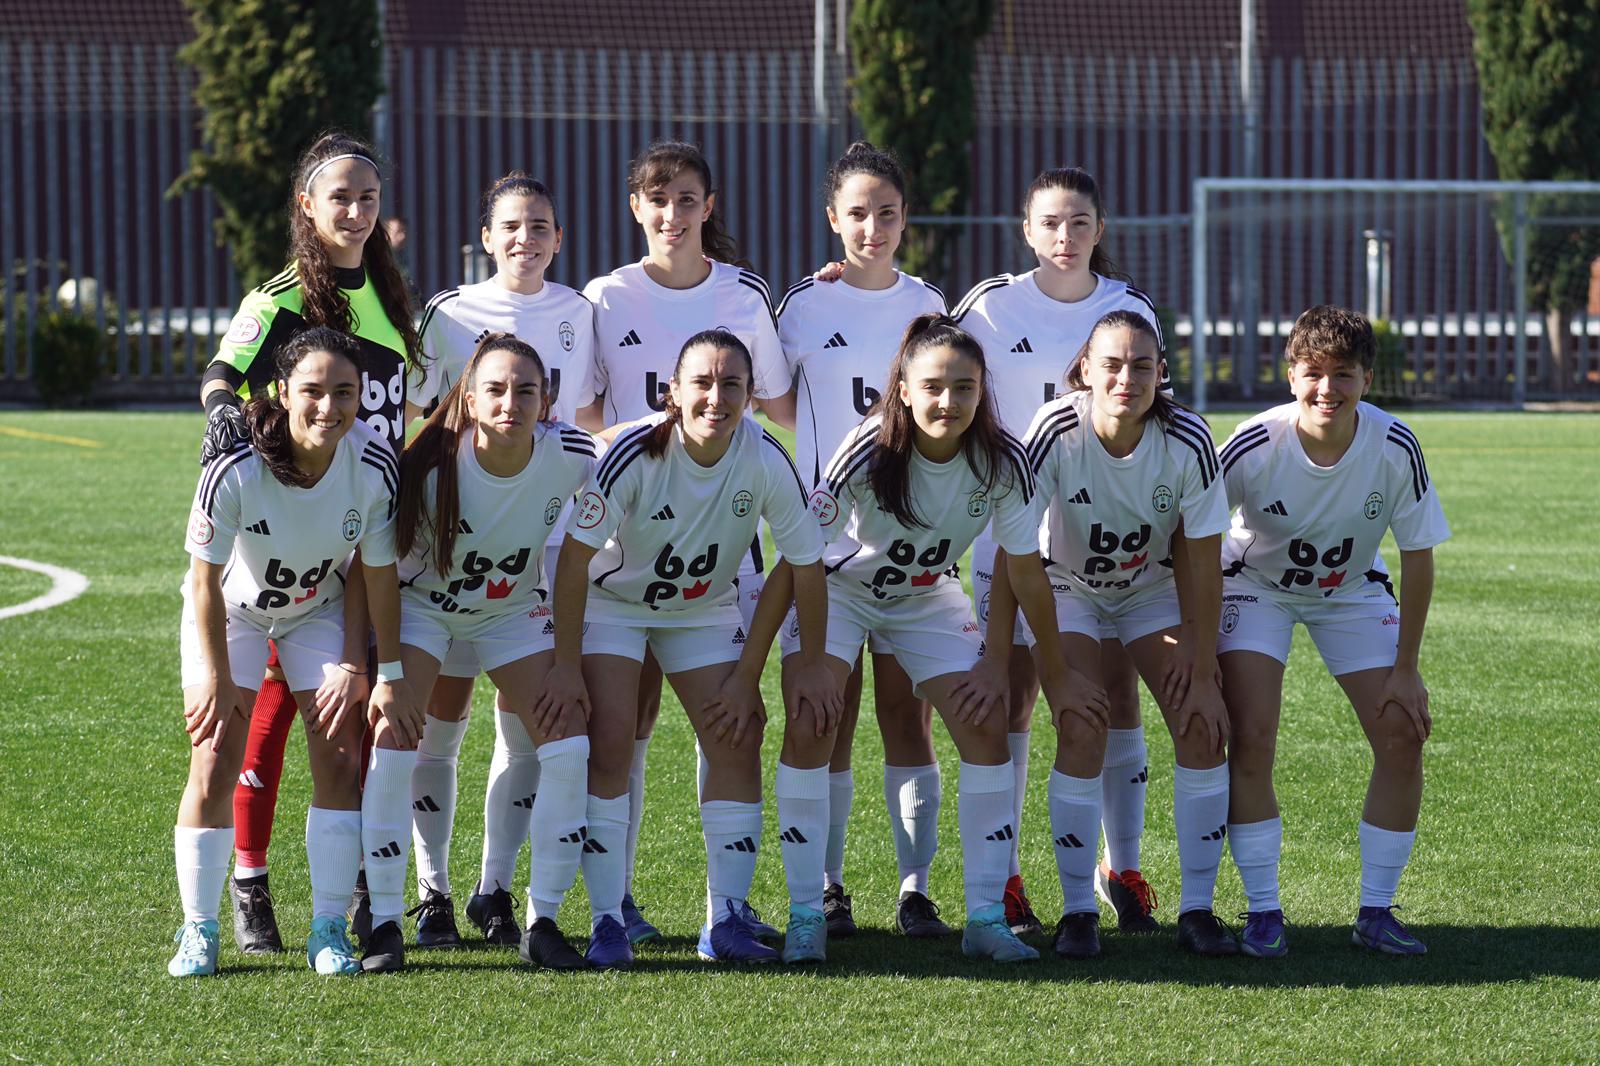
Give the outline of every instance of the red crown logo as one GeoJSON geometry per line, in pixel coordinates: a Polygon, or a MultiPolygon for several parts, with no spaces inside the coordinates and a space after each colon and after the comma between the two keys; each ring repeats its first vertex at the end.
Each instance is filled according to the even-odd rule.
{"type": "Polygon", "coordinates": [[[709,587],[709,581],[703,579],[691,586],[682,590],[682,595],[685,600],[695,599],[704,595],[707,591],[709,587]]]}
{"type": "Polygon", "coordinates": [[[490,579],[487,584],[486,595],[488,599],[500,599],[508,597],[517,583],[513,581],[497,581],[490,579]]]}
{"type": "Polygon", "coordinates": [[[1317,579],[1319,588],[1334,588],[1339,586],[1342,582],[1345,576],[1345,572],[1341,571],[1336,571],[1329,574],[1325,577],[1317,579]]]}
{"type": "Polygon", "coordinates": [[[931,586],[938,578],[938,572],[927,570],[921,574],[911,577],[911,585],[914,587],[922,587],[931,586]]]}
{"type": "Polygon", "coordinates": [[[1121,570],[1127,570],[1136,569],[1144,566],[1148,562],[1149,553],[1145,552],[1131,558],[1131,559],[1120,564],[1121,570]]]}

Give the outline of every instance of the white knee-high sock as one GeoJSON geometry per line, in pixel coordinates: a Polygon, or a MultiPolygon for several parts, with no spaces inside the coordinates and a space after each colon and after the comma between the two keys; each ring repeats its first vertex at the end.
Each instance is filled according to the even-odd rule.
{"type": "Polygon", "coordinates": [[[980,910],[1001,904],[1008,870],[1010,850],[1015,837],[1014,816],[1015,777],[1011,764],[979,765],[961,761],[958,787],[958,823],[960,828],[967,915],[969,919],[980,910]]]}
{"type": "Polygon", "coordinates": [[[1015,784],[1015,796],[1013,806],[1013,826],[1018,838],[1013,841],[1007,876],[1020,876],[1020,834],[1026,790],[1031,731],[1008,733],[1008,747],[1010,751],[1015,784]]]}
{"type": "Polygon", "coordinates": [[[928,895],[928,872],[938,848],[938,816],[942,801],[942,781],[938,764],[904,767],[885,764],[884,790],[894,842],[902,893],[912,891],[928,895]]]}
{"type": "Polygon", "coordinates": [[[853,770],[828,773],[828,829],[824,863],[824,885],[843,884],[842,874],[848,823],[853,808],[854,790],[853,770]]]}
{"type": "Polygon", "coordinates": [[[1102,783],[1099,777],[1078,779],[1053,770],[1050,776],[1048,793],[1051,830],[1063,897],[1063,914],[1091,912],[1097,910],[1093,882],[1096,859],[1095,837],[1101,820],[1102,783]]]}
{"type": "Polygon", "coordinates": [[[1139,869],[1142,833],[1144,828],[1148,770],[1148,751],[1142,726],[1131,729],[1109,729],[1102,775],[1103,818],[1107,865],[1115,872],[1139,869]]]}
{"type": "Polygon", "coordinates": [[[413,840],[416,851],[419,898],[429,887],[448,896],[451,892],[448,869],[450,845],[457,799],[458,754],[468,724],[467,720],[449,721],[430,716],[425,717],[424,734],[418,746],[416,764],[411,778],[413,840]]]}
{"type": "Polygon", "coordinates": [[[539,762],[532,739],[517,714],[502,711],[497,707],[495,712],[496,738],[484,803],[484,840],[478,890],[489,894],[498,888],[509,889],[512,883],[519,851],[528,838],[530,817],[540,780],[539,762]]]}
{"type": "Polygon", "coordinates": [[[791,904],[820,911],[822,906],[823,872],[830,815],[830,776],[826,766],[809,769],[795,768],[780,761],[777,767],[775,780],[782,858],[791,904]]]}
{"type": "MultiPolygon", "coordinates": [[[[338,810],[313,807],[308,810],[305,834],[314,919],[329,917],[343,918],[351,901],[362,860],[362,818],[360,810],[338,810]]],[[[403,882],[404,869],[402,864],[400,875],[403,882]]]]}
{"type": "Polygon", "coordinates": [[[233,827],[202,828],[177,826],[174,831],[174,852],[177,877],[185,922],[214,921],[218,918],[219,902],[227,876],[228,863],[233,849],[235,832],[233,827]]]}
{"type": "Polygon", "coordinates": [[[592,923],[596,924],[606,915],[622,924],[621,903],[625,891],[626,869],[626,843],[628,832],[628,796],[603,798],[590,794],[587,798],[587,838],[582,850],[580,864],[591,905],[592,923]]]}
{"type": "Polygon", "coordinates": [[[1391,907],[1401,877],[1410,857],[1415,837],[1415,831],[1403,832],[1381,829],[1363,820],[1359,825],[1359,839],[1362,868],[1359,905],[1363,907],[1391,907]]]}
{"type": "Polygon", "coordinates": [[[532,810],[530,834],[531,853],[529,890],[530,922],[547,916],[553,920],[575,878],[588,833],[586,822],[588,802],[587,773],[590,745],[588,736],[578,736],[542,744],[537,750],[540,765],[540,788],[532,810]]]}
{"type": "Polygon", "coordinates": [[[762,803],[716,800],[700,804],[703,833],[708,859],[707,873],[708,893],[707,922],[712,924],[726,916],[730,901],[737,913],[746,902],[753,878],[762,832],[762,803]]]}
{"type": "MultiPolygon", "coordinates": [[[[625,849],[625,893],[631,895],[644,800],[646,758],[652,737],[635,740],[634,753],[629,775],[628,808],[628,827],[625,849]]],[[[697,791],[697,799],[703,788],[704,761],[702,755],[697,755],[701,760],[701,768],[696,772],[700,779],[697,791]]]]}
{"type": "Polygon", "coordinates": [[[388,921],[399,922],[404,910],[404,883],[409,856],[411,779],[417,758],[416,752],[374,747],[362,793],[361,837],[374,929],[388,921]]]}
{"type": "Polygon", "coordinates": [[[1210,910],[1213,906],[1215,883],[1226,835],[1229,777],[1228,767],[1226,763],[1213,768],[1199,769],[1177,766],[1174,771],[1174,815],[1182,878],[1179,915],[1194,910],[1210,910]]]}
{"type": "Polygon", "coordinates": [[[1229,846],[1247,898],[1247,909],[1250,913],[1282,910],[1279,894],[1279,870],[1282,842],[1282,818],[1273,819],[1241,824],[1228,824],[1229,846]]]}

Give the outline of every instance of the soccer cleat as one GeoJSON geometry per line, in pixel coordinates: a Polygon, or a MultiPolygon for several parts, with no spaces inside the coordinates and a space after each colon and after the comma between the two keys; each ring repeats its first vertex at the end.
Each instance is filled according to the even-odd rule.
{"type": "Polygon", "coordinates": [[[1032,908],[1020,875],[1012,875],[1006,883],[1003,898],[1007,923],[1015,934],[1022,936],[1042,933],[1042,925],[1032,908]]]}
{"type": "Polygon", "coordinates": [[[355,943],[364,945],[372,932],[372,913],[364,868],[358,872],[357,879],[352,897],[351,907],[347,915],[349,934],[355,943]]]}
{"type": "Polygon", "coordinates": [[[940,938],[953,935],[954,931],[940,919],[938,907],[926,896],[913,890],[902,893],[897,903],[895,929],[907,937],[916,938],[940,938]]]}
{"type": "Polygon", "coordinates": [[[219,935],[217,921],[213,919],[201,921],[188,921],[174,935],[174,941],[179,947],[167,966],[170,975],[176,977],[204,976],[217,974],[218,968],[219,935]]]}
{"type": "Polygon", "coordinates": [[[1040,959],[1037,951],[1019,939],[1006,922],[1004,904],[994,904],[982,908],[969,917],[962,938],[962,950],[965,956],[987,958],[996,962],[1034,961],[1040,959]]]}
{"type": "Polygon", "coordinates": [[[853,919],[851,897],[846,895],[842,884],[831,884],[825,887],[822,912],[827,924],[827,934],[830,939],[844,939],[855,935],[857,927],[853,919]]]}
{"type": "Polygon", "coordinates": [[[365,950],[360,963],[362,971],[368,973],[398,972],[404,968],[404,939],[399,924],[394,921],[387,921],[374,928],[365,945],[365,950]]]}
{"type": "Polygon", "coordinates": [[[233,934],[237,947],[245,954],[271,954],[284,952],[266,877],[250,879],[247,885],[230,876],[229,882],[233,913],[233,934]]]}
{"type": "Polygon", "coordinates": [[[522,936],[514,913],[512,897],[506,890],[498,885],[492,893],[483,893],[480,884],[467,905],[466,913],[469,919],[480,931],[489,944],[507,946],[517,946],[522,936]]]}
{"type": "Polygon", "coordinates": [[[603,970],[624,970],[632,967],[634,960],[633,951],[623,926],[607,914],[594,926],[585,957],[588,965],[593,968],[603,970]]]}
{"type": "Polygon", "coordinates": [[[1243,954],[1258,958],[1279,958],[1289,953],[1284,931],[1285,922],[1282,910],[1240,913],[1239,918],[1245,922],[1244,928],[1239,937],[1239,947],[1243,954]]]}
{"type": "Polygon", "coordinates": [[[760,942],[745,918],[730,900],[727,904],[727,913],[714,924],[702,926],[697,946],[699,957],[705,961],[743,963],[767,963],[779,961],[779,952],[760,942]]]}
{"type": "Polygon", "coordinates": [[[629,943],[635,945],[659,938],[661,934],[658,928],[643,917],[642,910],[635,902],[630,892],[624,896],[620,907],[629,943]]]}
{"type": "Polygon", "coordinates": [[[572,947],[552,919],[545,917],[533,921],[520,939],[519,955],[523,962],[539,967],[564,971],[585,970],[590,968],[589,961],[572,947]]]}
{"type": "Polygon", "coordinates": [[[319,975],[335,975],[359,973],[362,968],[349,937],[346,919],[339,917],[321,917],[313,920],[307,944],[307,962],[319,975]]]}
{"type": "Polygon", "coordinates": [[[1097,895],[1112,907],[1117,916],[1119,932],[1141,934],[1159,932],[1161,927],[1153,915],[1159,904],[1153,889],[1136,869],[1124,870],[1119,874],[1101,865],[1096,871],[1095,884],[1097,895]]]}
{"type": "Polygon", "coordinates": [[[431,948],[442,949],[463,947],[463,942],[456,924],[452,897],[436,890],[430,885],[424,885],[424,897],[416,906],[406,912],[406,916],[416,918],[416,943],[419,948],[431,948]]]}
{"type": "Polygon", "coordinates": [[[1398,955],[1423,955],[1427,950],[1425,944],[1411,934],[1393,913],[1396,907],[1360,906],[1352,935],[1352,943],[1382,953],[1398,955]]]}
{"type": "Polygon", "coordinates": [[[747,901],[740,906],[740,916],[756,938],[762,942],[783,940],[785,935],[774,927],[762,921],[759,915],[747,901]]]}
{"type": "Polygon", "coordinates": [[[824,913],[803,906],[791,905],[788,925],[782,952],[782,961],[788,964],[826,961],[826,947],[829,931],[824,913]]]}
{"type": "Polygon", "coordinates": [[[1237,955],[1240,950],[1239,943],[1210,909],[1195,909],[1179,915],[1177,926],[1177,940],[1180,947],[1196,955],[1211,957],[1237,955]]]}
{"type": "Polygon", "coordinates": [[[1098,957],[1100,953],[1099,930],[1099,913],[1095,911],[1066,914],[1060,920],[1056,928],[1053,951],[1062,958],[1083,959],[1098,957]]]}

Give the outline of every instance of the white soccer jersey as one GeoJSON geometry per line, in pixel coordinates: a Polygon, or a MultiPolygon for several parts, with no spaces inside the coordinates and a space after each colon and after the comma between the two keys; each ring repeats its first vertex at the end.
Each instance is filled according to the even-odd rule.
{"type": "Polygon", "coordinates": [[[1419,441],[1405,424],[1372,404],[1359,403],[1356,435],[1345,455],[1332,467],[1319,467],[1308,459],[1297,433],[1298,402],[1292,402],[1268,410],[1243,423],[1221,449],[1220,460],[1230,506],[1239,509],[1232,533],[1223,543],[1224,573],[1245,578],[1279,592],[1308,597],[1356,596],[1365,585],[1362,567],[1377,555],[1385,530],[1392,528],[1401,551],[1428,549],[1447,539],[1451,534],[1427,471],[1419,441]]]}
{"type": "Polygon", "coordinates": [[[767,283],[752,271],[710,260],[711,273],[700,285],[682,290],[667,288],[650,279],[640,261],[593,280],[582,291],[595,307],[595,340],[589,379],[593,395],[604,394],[604,421],[609,425],[639,420],[663,409],[668,383],[683,344],[698,331],[722,327],[739,337],[751,352],[754,373],[753,394],[757,399],[781,396],[791,389],[790,374],[779,343],[767,283]]]}
{"type": "Polygon", "coordinates": [[[735,603],[734,578],[764,516],[780,552],[795,565],[806,565],[822,557],[822,536],[808,508],[806,491],[786,450],[753,419],[741,419],[728,452],[712,467],[701,466],[688,456],[677,429],[661,459],[646,454],[646,440],[665,416],[656,415],[624,430],[613,442],[575,508],[567,531],[576,539],[599,550],[590,567],[592,607],[600,598],[651,608],[650,625],[693,625],[704,610],[735,603]]]}
{"type": "Polygon", "coordinates": [[[796,459],[803,478],[812,486],[821,480],[823,456],[831,458],[846,435],[854,429],[877,400],[908,324],[920,314],[945,311],[944,295],[935,287],[911,275],[898,273],[896,283],[884,290],[864,290],[839,281],[830,283],[808,278],[790,289],[778,307],[778,333],[797,391],[796,459]]]}
{"type": "Polygon", "coordinates": [[[366,423],[357,420],[338,445],[331,466],[312,488],[292,487],[279,482],[253,448],[247,445],[219,456],[203,468],[188,526],[186,548],[193,557],[226,565],[221,589],[228,604],[270,622],[303,615],[342,595],[344,581],[337,569],[358,546],[367,565],[380,566],[395,562],[393,518],[399,471],[390,443],[366,423]]]}
{"type": "Polygon", "coordinates": [[[593,402],[593,391],[585,376],[593,365],[594,309],[582,295],[569,287],[548,281],[532,296],[511,292],[492,279],[439,292],[429,303],[423,315],[419,334],[425,367],[412,372],[410,401],[425,407],[442,398],[461,376],[483,332],[507,331],[532,345],[545,365],[554,397],[551,417],[571,423],[577,410],[593,402]]]}
{"type": "Polygon", "coordinates": [[[1165,344],[1153,302],[1145,293],[1124,282],[1097,275],[1096,289],[1086,298],[1071,303],[1054,300],[1038,288],[1035,270],[1020,276],[1004,274],[979,283],[960,302],[952,316],[982,344],[1002,425],[1015,434],[1028,426],[1039,407],[1055,398],[1064,376],[1098,319],[1115,310],[1133,310],[1151,322],[1164,350],[1165,344]]]}
{"type": "Polygon", "coordinates": [[[1011,554],[1030,554],[1038,551],[1039,521],[1033,478],[1020,441],[1005,433],[1005,458],[987,486],[962,453],[947,463],[934,463],[911,449],[911,498],[915,515],[927,526],[906,527],[881,507],[868,481],[868,467],[879,446],[876,438],[883,418],[874,414],[845,439],[828,466],[825,477],[811,495],[811,507],[829,544],[824,556],[828,572],[853,593],[867,592],[880,601],[915,595],[958,579],[948,572],[992,519],[997,542],[1011,554]]]}
{"type": "Polygon", "coordinates": [[[1091,427],[1092,394],[1081,389],[1051,401],[1038,411],[1025,442],[1040,498],[1048,503],[1042,547],[1053,583],[1064,583],[1101,599],[1122,600],[1138,589],[1171,579],[1169,545],[1181,517],[1186,537],[1196,539],[1227,532],[1230,524],[1226,493],[1219,475],[1215,446],[1204,419],[1181,409],[1166,427],[1151,417],[1135,450],[1124,458],[1111,457],[1091,427]]]}
{"type": "MultiPolygon", "coordinates": [[[[549,585],[543,570],[544,549],[565,504],[593,476],[596,452],[594,439],[582,429],[564,422],[537,424],[532,457],[526,467],[514,477],[501,478],[484,471],[476,459],[470,432],[464,433],[456,455],[459,515],[450,574],[441,577],[433,564],[427,524],[409,556],[400,563],[401,585],[426,593],[429,601],[445,613],[469,615],[508,612],[548,599],[549,585]]],[[[424,492],[425,503],[434,501],[437,472],[429,474],[424,492]]]]}

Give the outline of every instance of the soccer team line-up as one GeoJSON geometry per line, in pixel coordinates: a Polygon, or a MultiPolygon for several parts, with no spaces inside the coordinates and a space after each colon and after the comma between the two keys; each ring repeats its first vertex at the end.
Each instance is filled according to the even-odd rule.
{"type": "Polygon", "coordinates": [[[1037,262],[979,284],[958,302],[895,266],[908,212],[905,177],[892,153],[858,142],[829,168],[822,203],[841,257],[775,301],[719,222],[712,169],[695,145],[658,140],[630,163],[628,205],[649,253],[575,291],[545,278],[563,237],[557,193],[521,171],[497,179],[481,198],[481,239],[496,275],[436,294],[417,320],[381,216],[383,174],[368,144],[333,132],[306,148],[292,177],[289,265],[245,298],[201,386],[207,424],[187,536],[181,637],[184,720],[193,750],[174,838],[183,919],[170,974],[216,973],[224,892],[244,954],[284,951],[268,884],[268,849],[288,730],[302,720],[314,784],[305,828],[312,915],[305,957],[319,975],[403,969],[410,915],[417,947],[461,945],[446,859],[457,802],[457,761],[477,674],[497,689],[481,866],[465,912],[483,937],[551,970],[630,968],[636,945],[660,935],[632,893],[646,760],[665,680],[695,729],[707,896],[697,954],[712,963],[826,963],[828,942],[856,933],[842,857],[855,788],[849,766],[867,654],[885,755],[885,794],[900,885],[894,928],[1001,964],[1039,959],[1038,941],[1068,960],[1099,955],[1101,899],[1125,934],[1163,933],[1140,861],[1148,776],[1138,688],[1154,697],[1173,745],[1179,946],[1200,956],[1282,957],[1289,950],[1277,877],[1284,830],[1271,780],[1285,668],[1295,625],[1304,625],[1372,744],[1372,780],[1359,815],[1360,883],[1352,886],[1353,943],[1389,955],[1426,951],[1393,912],[1416,831],[1430,709],[1417,663],[1433,585],[1433,548],[1450,534],[1415,435],[1368,401],[1376,343],[1366,318],[1330,305],[1305,310],[1285,344],[1290,400],[1245,420],[1219,450],[1204,420],[1172,399],[1155,305],[1108,259],[1099,184],[1078,167],[1043,171],[1021,195],[1020,227],[1037,262]],[[789,906],[781,928],[765,923],[747,900],[763,838],[761,677],[775,639],[781,656],[781,753],[772,785],[789,906]],[[960,752],[957,807],[965,915],[949,926],[929,893],[944,786],[931,741],[936,719],[960,752]],[[1048,935],[1023,884],[1018,849],[1024,830],[1052,841],[1062,915],[1048,935]],[[1056,741],[1045,826],[1021,823],[1037,696],[1056,741]],[[1236,934],[1211,909],[1226,844],[1249,903],[1236,934]],[[575,947],[555,919],[581,869],[591,906],[589,938],[575,947]],[[523,843],[532,854],[521,918],[511,885],[523,843]],[[1387,532],[1399,548],[1399,595],[1378,548],[1387,532]],[[753,410],[795,434],[794,454],[762,427],[753,410]],[[406,877],[415,849],[418,905],[406,910],[406,877]],[[955,564],[971,549],[970,598],[955,564]]]}

